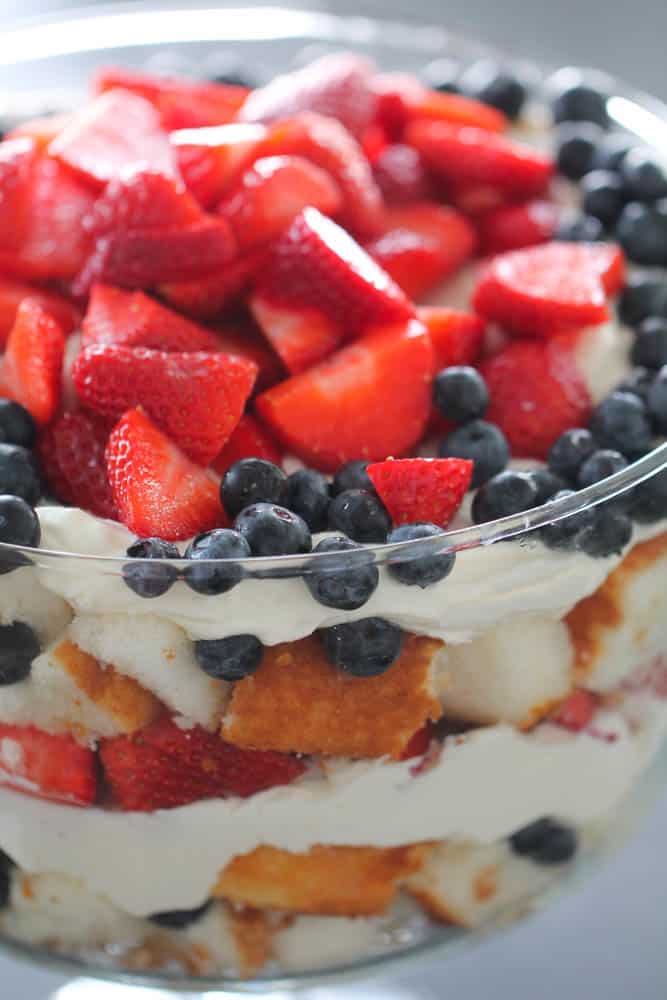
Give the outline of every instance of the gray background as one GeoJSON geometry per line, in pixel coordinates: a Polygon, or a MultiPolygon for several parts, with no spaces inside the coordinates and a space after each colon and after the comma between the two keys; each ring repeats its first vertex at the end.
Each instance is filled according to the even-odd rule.
{"type": "MultiPolygon", "coordinates": [[[[443,1000],[613,1000],[663,1000],[667,997],[666,896],[667,794],[636,837],[611,864],[593,876],[584,887],[556,902],[540,916],[444,963],[429,963],[417,974],[386,985],[380,995],[389,1000],[392,987],[410,988],[421,996],[443,1000]]],[[[667,3],[663,0],[587,0],[451,0],[447,4],[431,0],[387,0],[374,6],[385,13],[424,13],[425,18],[500,46],[512,52],[558,64],[567,62],[600,66],[667,100],[667,3]]],[[[44,1000],[65,980],[0,957],[0,1000],[44,1000]]],[[[81,5],[51,0],[0,0],[0,19],[81,5]]],[[[338,10],[343,6],[333,1],[311,5],[338,10]]],[[[369,999],[371,993],[362,985],[357,996],[369,999]]],[[[103,1000],[94,988],[85,1000],[103,1000]]],[[[125,990],[116,1000],[130,1000],[125,990]]]]}

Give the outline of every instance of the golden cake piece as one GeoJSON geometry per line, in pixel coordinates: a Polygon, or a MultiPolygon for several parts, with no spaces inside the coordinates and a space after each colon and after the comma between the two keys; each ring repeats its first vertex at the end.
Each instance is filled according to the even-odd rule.
{"type": "Polygon", "coordinates": [[[223,720],[222,735],[228,741],[242,747],[365,758],[388,756],[398,760],[412,736],[430,719],[435,721],[443,712],[433,692],[432,660],[443,645],[439,640],[406,635],[401,655],[388,671],[378,677],[358,678],[343,672],[328,662],[318,638],[312,636],[302,640],[268,648],[258,671],[235,685],[230,703],[223,720]]]}
{"type": "Polygon", "coordinates": [[[575,651],[575,676],[578,683],[594,690],[607,691],[616,686],[636,669],[645,668],[667,652],[667,532],[634,547],[597,591],[577,604],[566,618],[575,651]]]}
{"type": "Polygon", "coordinates": [[[260,970],[272,956],[272,946],[275,924],[266,913],[254,908],[228,906],[228,924],[235,946],[239,970],[242,977],[248,977],[260,970]]]}
{"type": "Polygon", "coordinates": [[[391,902],[400,883],[422,866],[431,850],[431,845],[418,844],[394,848],[315,846],[305,853],[294,853],[264,845],[247,854],[233,858],[223,871],[212,891],[212,895],[250,906],[302,913],[351,916],[370,915],[383,912],[391,902]]]}

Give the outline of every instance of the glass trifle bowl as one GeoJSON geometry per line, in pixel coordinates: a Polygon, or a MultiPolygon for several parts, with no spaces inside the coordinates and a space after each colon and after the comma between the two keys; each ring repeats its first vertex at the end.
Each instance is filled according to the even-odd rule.
{"type": "MultiPolygon", "coordinates": [[[[22,408],[0,407],[0,509],[0,678],[0,935],[11,952],[83,975],[140,987],[234,995],[348,981],[479,938],[527,915],[617,845],[660,783],[667,712],[665,573],[667,550],[667,226],[660,168],[649,149],[665,145],[667,110],[606,77],[568,69],[553,76],[422,24],[255,6],[210,10],[141,4],[19,26],[7,33],[0,71],[12,123],[76,108],[92,70],[116,64],[115,87],[158,109],[173,148],[216,147],[219,121],[201,122],[198,84],[164,82],[163,73],[215,77],[233,91],[256,66],[260,84],[341,48],[378,60],[373,79],[387,116],[360,138],[395,224],[373,239],[353,233],[420,305],[404,316],[402,293],[367,271],[323,211],[300,205],[271,239],[331,246],[394,310],[389,327],[341,347],[330,304],[324,322],[307,290],[308,320],[329,345],[320,357],[297,357],[275,331],[275,299],[254,299],[252,337],[274,364],[242,418],[256,435],[212,463],[183,458],[180,441],[191,414],[178,396],[178,415],[142,396],[115,412],[130,383],[115,380],[102,400],[98,360],[126,350],[137,367],[151,361],[166,336],[221,337],[220,350],[233,354],[224,324],[238,322],[245,298],[201,316],[201,300],[174,295],[173,267],[165,284],[122,277],[18,273],[1,244],[0,295],[31,299],[8,332],[2,387],[22,408]],[[84,322],[67,337],[59,413],[43,421],[17,345],[35,309],[64,311],[84,322]],[[394,261],[396,231],[412,253],[412,201],[448,203],[475,244],[439,275],[426,251],[415,274],[394,261]],[[502,180],[476,175],[462,187],[432,142],[479,143],[497,128],[499,108],[508,113],[510,142],[522,142],[526,154],[500,154],[502,180]],[[106,330],[151,299],[159,330],[146,341],[90,340],[110,285],[106,330]],[[508,172],[530,187],[546,152],[556,152],[560,175],[530,194],[506,188],[508,172]],[[583,272],[565,306],[545,272],[583,272]],[[317,402],[284,419],[295,397],[317,369],[317,402]],[[31,462],[11,464],[35,438],[26,408],[39,426],[40,484],[31,462]],[[75,446],[62,430],[92,420],[96,434],[75,446]],[[208,512],[200,525],[189,501],[203,491],[208,512]],[[515,277],[526,261],[540,301],[515,277]],[[99,507],[90,485],[110,492],[113,510],[99,507]],[[392,133],[403,114],[414,115],[404,134],[392,133]],[[370,418],[354,412],[371,398],[370,418]]],[[[18,127],[7,142],[34,143],[97,205],[124,176],[91,176],[64,122],[18,127]]],[[[294,163],[319,199],[324,188],[321,143],[314,169],[294,163]]],[[[211,216],[210,176],[186,177],[211,216]]],[[[286,115],[262,112],[241,128],[266,128],[286,115]]],[[[323,113],[317,86],[296,113],[323,113]]],[[[83,997],[96,986],[79,979],[58,996],[83,997]]],[[[302,144],[270,153],[308,160],[302,144]]],[[[361,115],[357,77],[352,102],[351,119],[361,115]]],[[[261,157],[246,191],[262,184],[261,157]]],[[[170,344],[172,363],[192,353],[170,344]]]]}

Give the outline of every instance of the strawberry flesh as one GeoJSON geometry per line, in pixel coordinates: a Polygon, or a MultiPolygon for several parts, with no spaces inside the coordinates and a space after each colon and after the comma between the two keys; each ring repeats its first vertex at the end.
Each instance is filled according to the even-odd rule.
{"type": "Polygon", "coordinates": [[[538,245],[547,242],[552,238],[557,226],[559,213],[556,204],[543,200],[536,200],[525,204],[501,206],[483,214],[474,220],[479,240],[479,248],[482,255],[496,254],[538,245]]]}
{"type": "Polygon", "coordinates": [[[590,724],[596,711],[598,702],[596,694],[577,687],[561,704],[551,717],[551,721],[573,732],[579,732],[583,730],[590,724]]]}
{"type": "Polygon", "coordinates": [[[22,404],[31,414],[38,425],[43,426],[49,423],[56,413],[60,402],[65,339],[62,329],[58,323],[39,301],[27,298],[20,305],[17,311],[15,323],[9,335],[0,371],[0,393],[22,404]]]}
{"type": "Polygon", "coordinates": [[[102,518],[118,520],[118,513],[108,480],[105,457],[105,450],[109,434],[107,424],[82,412],[64,414],[44,431],[38,442],[38,452],[42,469],[50,490],[61,502],[84,509],[102,518]]]}
{"type": "Polygon", "coordinates": [[[212,128],[188,129],[172,132],[169,138],[175,150],[180,173],[188,190],[205,209],[212,209],[255,158],[260,144],[267,137],[268,129],[258,124],[233,123],[212,128]]]}
{"type": "Polygon", "coordinates": [[[369,464],[367,472],[374,486],[390,515],[395,526],[417,522],[432,523],[444,528],[448,525],[459,508],[471,481],[474,462],[462,459],[442,459],[408,458],[369,464]]]}
{"type": "Polygon", "coordinates": [[[96,757],[93,751],[78,744],[71,735],[53,735],[31,726],[18,726],[0,723],[0,741],[3,750],[0,762],[0,783],[37,797],[74,805],[87,806],[95,802],[97,791],[96,757]]]}
{"type": "Polygon", "coordinates": [[[16,279],[0,277],[0,346],[4,346],[15,323],[19,306],[24,299],[29,298],[36,302],[58,322],[64,333],[68,334],[78,327],[81,321],[81,312],[73,302],[58,293],[37,287],[16,279]]]}
{"type": "Polygon", "coordinates": [[[213,469],[221,476],[234,464],[241,459],[250,457],[263,459],[277,465],[281,464],[283,456],[281,450],[271,436],[258,419],[250,414],[244,414],[224,447],[212,464],[213,469]]]}
{"type": "Polygon", "coordinates": [[[261,248],[243,256],[238,257],[226,263],[222,270],[216,272],[209,277],[180,282],[161,282],[157,287],[159,294],[176,309],[196,318],[206,319],[217,316],[227,306],[248,290],[256,274],[260,273],[266,258],[266,250],[261,248]]]}
{"type": "Polygon", "coordinates": [[[484,324],[478,316],[448,307],[421,307],[418,311],[419,318],[425,325],[430,335],[434,356],[434,372],[436,373],[447,367],[462,365],[475,365],[482,351],[484,335],[484,324]]]}

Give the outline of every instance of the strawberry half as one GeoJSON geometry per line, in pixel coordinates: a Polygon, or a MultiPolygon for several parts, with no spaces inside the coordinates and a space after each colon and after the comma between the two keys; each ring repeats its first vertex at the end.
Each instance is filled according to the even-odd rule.
{"type": "Polygon", "coordinates": [[[275,386],[257,398],[256,404],[259,414],[284,444],[305,461],[324,471],[333,471],[345,462],[361,457],[377,462],[392,454],[403,454],[420,439],[427,422],[430,408],[433,355],[429,335],[418,321],[409,322],[377,331],[348,346],[318,365],[275,386]]]}
{"type": "Polygon", "coordinates": [[[373,161],[373,174],[387,205],[403,205],[433,199],[435,192],[431,178],[418,152],[408,145],[398,143],[385,146],[373,161]]]}
{"type": "Polygon", "coordinates": [[[100,187],[131,169],[149,164],[154,172],[177,177],[175,157],[166,133],[161,128],[159,115],[148,101],[127,91],[118,89],[109,91],[98,97],[71,118],[69,122],[48,147],[49,154],[71,168],[89,182],[100,187]]]}
{"type": "Polygon", "coordinates": [[[176,309],[194,317],[203,319],[214,317],[248,289],[257,273],[262,269],[266,258],[266,248],[262,248],[227,262],[222,269],[208,277],[189,281],[160,283],[157,287],[159,294],[176,309]]]}
{"type": "Polygon", "coordinates": [[[251,457],[260,458],[280,466],[283,457],[282,452],[270,435],[257,418],[249,414],[244,414],[223,449],[212,463],[212,467],[220,476],[224,476],[229,467],[241,459],[251,457]]]}
{"type": "Polygon", "coordinates": [[[35,145],[40,152],[45,152],[49,145],[71,121],[71,114],[62,113],[42,116],[22,122],[5,134],[5,140],[11,140],[19,138],[28,138],[34,141],[35,145]]]}
{"type": "Polygon", "coordinates": [[[182,540],[226,524],[226,518],[219,498],[219,483],[214,474],[193,463],[151,421],[141,409],[134,409],[124,415],[110,436],[106,451],[107,472],[113,496],[123,522],[132,532],[141,537],[157,536],[172,541],[182,540]]]}
{"type": "Polygon", "coordinates": [[[261,125],[237,123],[212,128],[188,129],[172,132],[169,138],[175,150],[180,173],[188,189],[204,208],[212,209],[255,157],[260,144],[268,134],[268,129],[261,125]]]}
{"type": "Polygon", "coordinates": [[[58,322],[66,335],[78,327],[81,321],[81,313],[74,303],[63,296],[15,279],[7,278],[0,278],[0,346],[4,346],[15,322],[19,306],[24,299],[29,298],[36,302],[58,322]]]}
{"type": "Polygon", "coordinates": [[[414,75],[406,73],[383,73],[375,75],[374,86],[377,97],[377,119],[388,134],[395,138],[400,138],[411,121],[425,119],[461,126],[470,126],[493,132],[501,132],[507,127],[507,120],[504,114],[496,109],[475,100],[460,95],[436,92],[424,87],[414,75]]]}
{"type": "Polygon", "coordinates": [[[521,200],[542,195],[546,190],[554,173],[554,164],[552,159],[493,132],[467,126],[458,126],[439,121],[417,120],[407,126],[406,141],[420,153],[428,167],[445,182],[488,185],[521,200]]]}
{"type": "Polygon", "coordinates": [[[508,331],[530,337],[545,337],[571,329],[602,323],[610,317],[606,299],[622,287],[625,271],[623,252],[614,244],[586,244],[554,242],[546,245],[507,253],[493,259],[479,281],[474,296],[474,308],[486,319],[496,322],[508,331]]]}
{"type": "Polygon", "coordinates": [[[95,239],[137,229],[185,227],[202,221],[205,217],[200,207],[180,181],[148,169],[142,169],[110,181],[94,205],[93,209],[83,221],[84,227],[95,239]]]}
{"type": "Polygon", "coordinates": [[[49,312],[36,300],[26,299],[20,304],[14,325],[9,335],[0,371],[0,393],[22,404],[31,414],[38,425],[43,426],[49,423],[57,411],[60,401],[65,338],[61,327],[49,312]]]}
{"type": "Polygon", "coordinates": [[[392,459],[368,466],[368,474],[376,490],[388,511],[395,526],[417,522],[429,522],[445,528],[458,510],[471,482],[474,462],[453,458],[441,459],[409,458],[396,460],[392,459]]]}
{"type": "Polygon", "coordinates": [[[598,706],[598,698],[594,693],[580,688],[575,688],[572,692],[560,705],[549,720],[573,732],[579,732],[585,729],[591,722],[598,706]]]}
{"type": "Polygon", "coordinates": [[[252,362],[234,355],[207,352],[173,353],[108,344],[88,346],[79,355],[72,368],[72,380],[79,398],[85,407],[102,416],[117,419],[127,410],[141,405],[150,416],[192,459],[206,466],[219,452],[236,426],[253,387],[258,367],[252,362]]]}
{"type": "Polygon", "coordinates": [[[447,307],[421,307],[418,311],[419,318],[425,325],[430,335],[434,356],[434,373],[440,372],[443,368],[460,365],[475,365],[482,351],[484,335],[484,325],[478,316],[447,307]]]}
{"type": "Polygon", "coordinates": [[[509,441],[513,454],[517,457],[545,459],[551,446],[561,433],[573,427],[586,426],[590,417],[592,402],[585,382],[577,367],[568,341],[564,344],[557,338],[549,342],[529,341],[515,341],[498,353],[482,362],[479,369],[486,380],[490,396],[490,404],[486,418],[500,427],[509,441]]]}
{"type": "Polygon", "coordinates": [[[236,796],[245,798],[270,788],[289,784],[304,773],[306,766],[302,760],[294,756],[277,752],[242,749],[224,741],[217,735],[197,726],[184,730],[170,719],[163,718],[131,737],[123,736],[103,741],[100,748],[100,758],[114,801],[125,810],[146,812],[177,807],[203,799],[236,796]]]}
{"type": "Polygon", "coordinates": [[[0,728],[0,784],[15,788],[25,794],[29,793],[38,797],[73,805],[88,806],[96,800],[97,786],[96,758],[93,751],[78,744],[71,735],[53,735],[31,726],[18,726],[1,723],[0,728]]]}
{"type": "Polygon", "coordinates": [[[253,390],[255,392],[268,388],[285,377],[285,369],[278,355],[274,352],[264,336],[250,316],[240,316],[232,323],[225,321],[215,327],[215,335],[218,342],[218,349],[228,355],[234,355],[252,362],[257,366],[258,372],[253,390]]]}
{"type": "Polygon", "coordinates": [[[529,247],[548,242],[552,238],[557,226],[559,213],[556,204],[543,200],[536,200],[525,204],[502,206],[483,213],[474,220],[479,242],[479,250],[482,255],[496,254],[529,247]]]}
{"type": "Polygon", "coordinates": [[[109,434],[106,424],[82,412],[64,414],[44,431],[38,442],[38,451],[41,467],[51,492],[62,502],[79,507],[103,518],[118,520],[118,513],[108,480],[105,457],[105,450],[109,434]]]}

